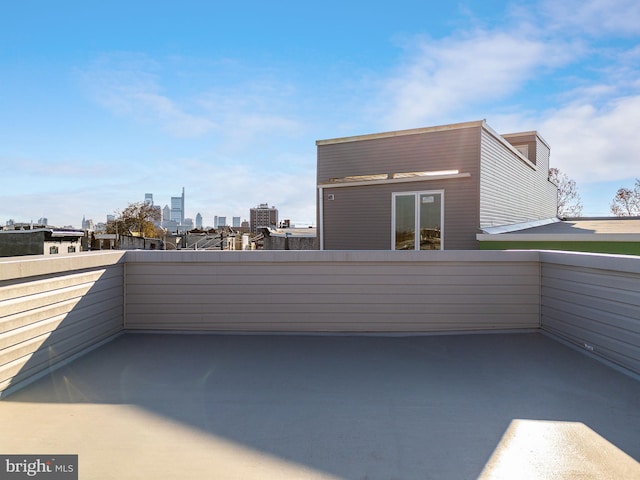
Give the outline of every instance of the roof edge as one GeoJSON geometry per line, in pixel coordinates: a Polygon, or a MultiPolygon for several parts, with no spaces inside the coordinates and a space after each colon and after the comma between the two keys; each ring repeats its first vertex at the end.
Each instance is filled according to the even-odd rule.
{"type": "Polygon", "coordinates": [[[540,226],[547,225],[552,223],[556,223],[561,221],[558,217],[537,220],[505,225],[489,227],[482,228],[482,233],[485,234],[492,235],[509,233],[522,230],[540,226]]]}
{"type": "Polygon", "coordinates": [[[414,135],[432,132],[444,131],[477,127],[481,127],[485,124],[485,120],[474,121],[436,126],[393,131],[344,137],[340,137],[331,139],[316,140],[316,145],[319,146],[353,142],[410,135],[414,135]]]}
{"type": "Polygon", "coordinates": [[[551,149],[551,148],[548,142],[542,137],[538,131],[534,130],[535,131],[517,132],[510,133],[504,134],[500,134],[505,138],[512,136],[531,135],[535,135],[541,142],[547,146],[547,148],[551,149]]]}
{"type": "Polygon", "coordinates": [[[573,233],[551,234],[547,233],[529,234],[511,234],[507,233],[501,234],[492,234],[483,233],[475,235],[478,241],[493,242],[612,242],[640,242],[640,234],[618,233],[592,233],[588,234],[582,233],[573,233]]]}

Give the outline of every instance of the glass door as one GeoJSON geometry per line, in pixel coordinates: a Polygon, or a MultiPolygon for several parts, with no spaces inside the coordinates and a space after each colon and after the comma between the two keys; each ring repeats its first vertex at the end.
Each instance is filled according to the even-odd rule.
{"type": "Polygon", "coordinates": [[[429,191],[425,192],[393,193],[393,226],[392,249],[397,250],[442,250],[443,200],[443,191],[429,191]]]}

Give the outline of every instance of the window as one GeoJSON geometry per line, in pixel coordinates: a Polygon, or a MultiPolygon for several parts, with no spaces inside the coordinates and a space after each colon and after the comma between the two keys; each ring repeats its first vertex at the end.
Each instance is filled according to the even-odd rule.
{"type": "Polygon", "coordinates": [[[76,246],[72,245],[70,246],[68,246],[68,253],[75,253],[76,251],[76,246]]]}
{"type": "Polygon", "coordinates": [[[49,249],[49,254],[58,254],[59,252],[58,246],[50,246],[49,249]]]}
{"type": "Polygon", "coordinates": [[[392,194],[392,250],[441,250],[443,246],[443,220],[444,212],[443,203],[444,191],[427,191],[423,192],[400,192],[392,194]]]}

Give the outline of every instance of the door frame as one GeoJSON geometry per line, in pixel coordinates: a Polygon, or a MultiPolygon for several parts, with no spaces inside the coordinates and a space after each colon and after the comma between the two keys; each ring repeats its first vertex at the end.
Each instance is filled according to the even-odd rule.
{"type": "Polygon", "coordinates": [[[414,251],[420,251],[419,227],[420,223],[420,195],[426,195],[439,194],[441,203],[440,207],[440,250],[444,250],[444,222],[445,200],[445,189],[437,190],[411,191],[392,192],[391,219],[391,250],[396,251],[396,198],[399,196],[408,196],[413,195],[415,203],[414,216],[414,224],[415,228],[414,241],[414,251]]]}

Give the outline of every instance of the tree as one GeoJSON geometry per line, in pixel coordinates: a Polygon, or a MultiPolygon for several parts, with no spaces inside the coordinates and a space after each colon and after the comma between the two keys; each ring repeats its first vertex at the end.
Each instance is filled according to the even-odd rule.
{"type": "Polygon", "coordinates": [[[118,233],[122,234],[137,233],[144,237],[161,237],[162,233],[157,229],[155,224],[161,220],[161,213],[159,209],[155,208],[150,204],[146,202],[138,202],[136,203],[130,203],[122,212],[116,211],[116,220],[107,223],[107,233],[118,233]]]}
{"type": "Polygon", "coordinates": [[[640,179],[636,179],[636,181],[633,190],[626,188],[620,188],[613,199],[610,207],[613,214],[617,216],[640,216],[640,179]]]}
{"type": "Polygon", "coordinates": [[[549,180],[556,185],[558,190],[557,205],[557,213],[558,217],[577,217],[581,216],[583,207],[581,199],[576,186],[576,182],[568,177],[567,175],[556,168],[549,168],[549,180]]]}

